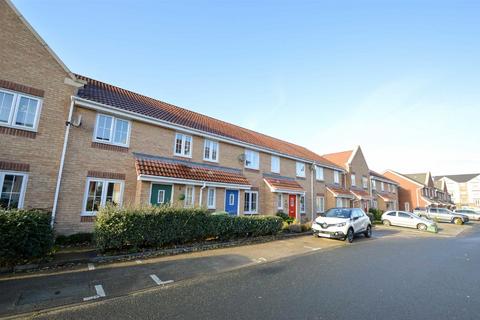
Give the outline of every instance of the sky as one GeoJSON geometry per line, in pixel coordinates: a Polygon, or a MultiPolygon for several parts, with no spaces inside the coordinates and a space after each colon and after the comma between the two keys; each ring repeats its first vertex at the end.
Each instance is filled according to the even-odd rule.
{"type": "Polygon", "coordinates": [[[348,150],[360,144],[370,168],[377,171],[391,169],[404,173],[432,171],[433,175],[480,172],[480,1],[443,0],[323,1],[208,1],[86,0],[80,1],[58,0],[13,0],[14,4],[62,60],[72,71],[288,141],[304,146],[319,154],[348,150]]]}

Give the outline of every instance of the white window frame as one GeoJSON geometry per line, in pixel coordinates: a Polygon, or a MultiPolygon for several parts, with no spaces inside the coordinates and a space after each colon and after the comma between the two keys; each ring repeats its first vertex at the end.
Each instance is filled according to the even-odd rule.
{"type": "Polygon", "coordinates": [[[280,173],[280,157],[272,155],[271,158],[271,172],[274,173],[280,173]]]}
{"type": "Polygon", "coordinates": [[[384,186],[384,182],[381,182],[381,191],[383,192],[385,188],[384,186]]]}
{"type": "Polygon", "coordinates": [[[245,207],[244,210],[244,214],[258,214],[259,196],[259,195],[258,191],[245,191],[244,194],[244,198],[245,200],[245,195],[249,194],[249,203],[248,210],[245,210],[245,207]],[[252,194],[256,194],[256,206],[255,210],[252,210],[252,194]]]}
{"type": "Polygon", "coordinates": [[[284,206],[284,198],[282,193],[278,193],[277,196],[277,209],[279,210],[283,210],[284,206]]]}
{"type": "Polygon", "coordinates": [[[316,196],[316,212],[319,213],[323,213],[325,210],[325,197],[323,196],[316,196]]]}
{"type": "Polygon", "coordinates": [[[356,176],[355,174],[351,174],[351,184],[352,186],[356,186],[356,176]]]}
{"type": "Polygon", "coordinates": [[[0,122],[0,126],[16,128],[24,130],[29,131],[37,132],[39,120],[42,108],[43,102],[42,98],[14,91],[8,90],[1,88],[0,92],[13,95],[11,107],[9,117],[7,123],[0,122]],[[22,97],[38,101],[37,102],[37,107],[35,117],[33,123],[33,127],[24,126],[15,124],[17,116],[20,101],[22,97]]]}
{"type": "Polygon", "coordinates": [[[173,148],[173,152],[175,156],[185,157],[190,158],[192,157],[193,141],[193,136],[182,133],[177,132],[175,135],[173,148]],[[176,152],[176,143],[179,137],[180,137],[181,141],[181,152],[179,153],[176,152]],[[189,152],[187,155],[185,152],[186,142],[187,138],[190,138],[190,147],[189,152]]]}
{"type": "Polygon", "coordinates": [[[336,184],[340,184],[340,172],[335,170],[334,173],[334,183],[336,184]]]}
{"type": "Polygon", "coordinates": [[[23,172],[11,171],[0,171],[0,192],[2,191],[4,182],[5,175],[23,176],[22,183],[18,204],[18,209],[23,209],[24,205],[24,201],[26,190],[28,179],[28,174],[23,172]]]}
{"type": "Polygon", "coordinates": [[[219,145],[218,141],[208,140],[210,139],[205,139],[204,142],[203,156],[203,160],[213,162],[218,162],[219,156],[219,145]],[[208,144],[209,146],[209,153],[208,157],[205,157],[205,151],[207,147],[208,144]],[[212,152],[214,145],[216,148],[216,156],[217,157],[213,158],[213,152],[212,152]]]}
{"type": "Polygon", "coordinates": [[[84,194],[83,204],[82,209],[81,216],[95,216],[98,211],[86,211],[86,207],[88,198],[88,194],[90,182],[94,181],[103,183],[102,192],[100,203],[100,207],[105,206],[106,202],[107,192],[108,188],[105,187],[109,183],[120,183],[120,200],[118,206],[121,207],[123,202],[124,190],[124,180],[112,179],[106,179],[91,177],[87,177],[84,194]]]}
{"type": "Polygon", "coordinates": [[[300,195],[299,200],[300,213],[305,213],[306,211],[306,200],[305,195],[300,195]]]}
{"type": "Polygon", "coordinates": [[[378,201],[374,199],[373,201],[372,199],[372,207],[375,209],[379,208],[378,207],[378,201]]]}
{"type": "Polygon", "coordinates": [[[324,168],[319,166],[317,166],[315,167],[316,179],[318,181],[324,181],[324,168]]]}
{"type": "Polygon", "coordinates": [[[216,207],[216,188],[208,188],[207,191],[207,208],[210,209],[215,209],[216,207]],[[210,197],[210,192],[212,192],[213,190],[213,204],[211,204],[209,203],[210,197]]]}
{"type": "Polygon", "coordinates": [[[184,203],[184,207],[186,208],[190,208],[194,207],[195,201],[195,186],[193,185],[186,185],[185,188],[185,197],[183,201],[184,203]],[[188,200],[187,194],[187,190],[188,190],[191,189],[192,191],[192,195],[191,202],[193,203],[189,204],[187,202],[187,198],[188,200]]]}
{"type": "Polygon", "coordinates": [[[296,165],[296,177],[306,178],[306,164],[303,162],[298,162],[297,160],[296,165]],[[303,171],[302,169],[303,167],[303,171]]]}
{"type": "Polygon", "coordinates": [[[253,150],[247,149],[245,149],[244,153],[245,157],[244,164],[245,168],[257,170],[259,169],[260,157],[260,156],[259,152],[253,150]]]}
{"type": "Polygon", "coordinates": [[[93,131],[93,141],[96,142],[100,143],[113,145],[125,147],[129,147],[130,140],[131,126],[132,125],[131,121],[126,119],[117,117],[110,115],[101,113],[97,113],[96,118],[95,127],[93,131]],[[110,133],[109,140],[105,140],[99,139],[97,137],[97,133],[99,122],[99,118],[102,117],[107,117],[112,119],[112,123],[110,129],[110,133]],[[124,121],[128,123],[128,128],[127,132],[126,143],[124,144],[125,143],[114,142],[114,137],[118,120],[120,121],[124,121]]]}
{"type": "Polygon", "coordinates": [[[371,182],[371,186],[372,190],[376,190],[376,180],[373,180],[372,178],[371,182]]]}
{"type": "Polygon", "coordinates": [[[163,189],[159,189],[157,195],[157,204],[164,204],[165,202],[165,190],[163,189]],[[162,199],[160,199],[160,195],[162,194],[162,199]]]}

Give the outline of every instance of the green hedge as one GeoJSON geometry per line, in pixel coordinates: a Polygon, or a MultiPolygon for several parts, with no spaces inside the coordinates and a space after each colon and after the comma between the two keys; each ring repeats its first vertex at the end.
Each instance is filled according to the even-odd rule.
{"type": "Polygon", "coordinates": [[[61,235],[57,236],[55,240],[55,244],[60,246],[79,245],[91,244],[93,241],[93,233],[74,233],[76,234],[68,235],[69,236],[61,235]]]}
{"type": "Polygon", "coordinates": [[[372,214],[375,221],[381,221],[381,217],[383,213],[381,210],[373,208],[370,208],[369,211],[370,214],[372,214]]]}
{"type": "Polygon", "coordinates": [[[50,213],[39,210],[0,210],[0,265],[11,265],[17,263],[22,263],[34,259],[41,258],[51,252],[53,246],[54,240],[53,232],[50,226],[50,213]]]}
{"type": "Polygon", "coordinates": [[[103,209],[98,213],[95,224],[94,235],[95,242],[99,250],[115,250],[130,247],[136,248],[157,247],[196,242],[212,239],[228,240],[232,239],[276,234],[282,229],[282,219],[278,217],[266,216],[248,216],[234,217],[227,215],[214,215],[203,209],[190,209],[171,207],[154,207],[120,208],[108,207],[103,209]]]}

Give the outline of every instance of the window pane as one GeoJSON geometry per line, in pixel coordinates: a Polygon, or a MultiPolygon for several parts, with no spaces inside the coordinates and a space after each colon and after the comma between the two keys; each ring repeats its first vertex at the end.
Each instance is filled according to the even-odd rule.
{"type": "Polygon", "coordinates": [[[190,155],[191,145],[191,137],[189,136],[185,136],[184,154],[185,155],[190,155]]]}
{"type": "Polygon", "coordinates": [[[250,194],[249,192],[245,192],[244,203],[244,211],[247,212],[249,211],[250,203],[250,194]]]}
{"type": "Polygon", "coordinates": [[[256,212],[257,210],[257,195],[259,195],[255,192],[253,193],[251,193],[251,209],[250,211],[252,212],[256,212]]]}
{"type": "Polygon", "coordinates": [[[210,141],[205,141],[204,156],[205,159],[210,159],[210,141]]]}
{"type": "Polygon", "coordinates": [[[215,207],[215,189],[208,189],[208,195],[207,206],[210,207],[215,207]]]}
{"type": "Polygon", "coordinates": [[[8,123],[10,115],[12,108],[13,99],[14,95],[4,92],[0,92],[0,122],[4,123],[8,123]]]}
{"type": "Polygon", "coordinates": [[[128,121],[119,119],[115,119],[115,127],[114,142],[117,143],[126,145],[127,144],[127,140],[129,123],[128,121]]]}
{"type": "Polygon", "coordinates": [[[14,208],[18,208],[21,190],[22,185],[23,181],[23,176],[15,175],[5,175],[0,197],[0,207],[10,209],[14,208]]]}
{"type": "Polygon", "coordinates": [[[211,159],[215,161],[219,160],[217,159],[218,149],[218,143],[216,142],[211,142],[211,159]]]}
{"type": "Polygon", "coordinates": [[[106,205],[111,204],[115,206],[119,205],[121,201],[120,197],[121,195],[121,184],[119,183],[109,182],[107,185],[106,205]]]}
{"type": "Polygon", "coordinates": [[[99,115],[98,119],[96,137],[99,140],[110,141],[111,132],[112,128],[113,118],[108,116],[100,115],[99,115]]]}
{"type": "Polygon", "coordinates": [[[15,124],[28,127],[33,128],[38,105],[38,100],[32,99],[22,96],[20,97],[15,124]]]}
{"type": "Polygon", "coordinates": [[[101,197],[103,189],[103,182],[101,181],[90,181],[89,185],[86,209],[87,212],[91,212],[98,211],[98,209],[101,203],[101,197]]]}
{"type": "Polygon", "coordinates": [[[177,154],[181,154],[182,152],[182,135],[178,134],[176,136],[175,149],[175,153],[177,154]]]}

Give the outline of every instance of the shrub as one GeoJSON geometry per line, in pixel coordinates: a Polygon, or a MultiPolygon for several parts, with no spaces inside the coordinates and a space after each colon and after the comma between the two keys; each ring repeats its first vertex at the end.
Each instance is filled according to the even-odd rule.
{"type": "Polygon", "coordinates": [[[54,240],[53,232],[50,226],[50,213],[40,210],[0,210],[0,265],[10,265],[44,257],[51,252],[53,246],[54,240]]]}
{"type": "Polygon", "coordinates": [[[115,250],[130,247],[134,248],[157,247],[203,241],[212,238],[223,240],[276,234],[282,229],[282,221],[279,217],[259,216],[231,216],[223,214],[217,215],[209,213],[206,209],[189,209],[163,206],[165,207],[126,207],[122,208],[108,207],[101,209],[97,216],[94,232],[94,237],[97,248],[104,251],[113,249],[115,250]]]}
{"type": "Polygon", "coordinates": [[[289,224],[293,223],[295,219],[291,217],[287,214],[282,211],[278,211],[276,214],[276,216],[281,218],[282,220],[288,224],[289,224]]]}
{"type": "Polygon", "coordinates": [[[91,244],[93,241],[93,233],[78,233],[67,236],[63,235],[56,236],[55,243],[57,245],[63,246],[70,245],[74,245],[91,244]]]}
{"type": "Polygon", "coordinates": [[[383,213],[381,210],[373,208],[370,208],[368,212],[372,214],[375,221],[381,221],[381,217],[383,213]]]}

